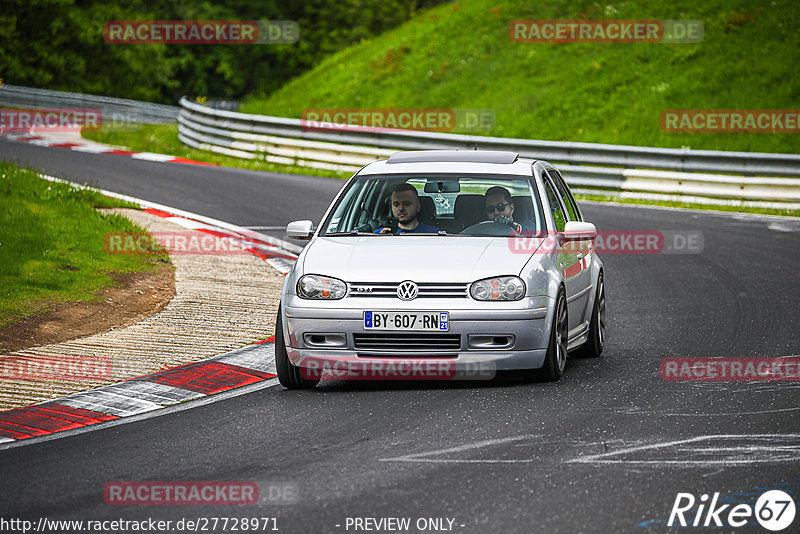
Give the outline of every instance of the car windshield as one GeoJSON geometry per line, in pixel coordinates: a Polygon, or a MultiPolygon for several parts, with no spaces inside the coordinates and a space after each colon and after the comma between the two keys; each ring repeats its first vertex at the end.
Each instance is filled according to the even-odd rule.
{"type": "Polygon", "coordinates": [[[352,181],[323,224],[323,235],[384,235],[379,232],[394,234],[413,233],[417,235],[455,236],[460,235],[483,236],[507,236],[514,233],[539,234],[546,229],[541,209],[530,177],[519,176],[451,175],[376,175],[359,177],[352,181]],[[405,227],[414,226],[414,220],[417,224],[413,231],[398,229],[399,224],[405,227]],[[404,198],[410,199],[404,212],[400,207],[404,198]],[[418,206],[413,205],[416,197],[420,200],[418,206]]]}

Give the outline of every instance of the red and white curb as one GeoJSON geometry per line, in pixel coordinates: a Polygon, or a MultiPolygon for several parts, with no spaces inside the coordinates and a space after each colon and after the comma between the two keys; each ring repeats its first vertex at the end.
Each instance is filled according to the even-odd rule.
{"type": "Polygon", "coordinates": [[[129,417],[160,409],[187,401],[197,399],[260,382],[277,382],[274,360],[274,336],[265,341],[202,361],[183,365],[115,384],[102,387],[31,406],[0,412],[0,446],[24,440],[129,417]]]}
{"type": "MultiPolygon", "coordinates": [[[[257,383],[277,384],[274,356],[274,336],[267,340],[198,362],[183,365],[121,382],[34,405],[0,412],[0,448],[11,446],[20,441],[144,414],[191,400],[195,400],[257,383]]],[[[287,274],[302,247],[242,227],[193,213],[108,191],[81,185],[47,175],[40,175],[47,180],[68,183],[76,187],[95,190],[105,195],[139,204],[146,212],[169,220],[186,228],[228,238],[242,248],[263,259],[283,274],[287,274]]]]}
{"type": "Polygon", "coordinates": [[[44,174],[39,175],[45,179],[52,181],[69,184],[74,187],[93,190],[110,197],[138,204],[148,213],[162,217],[187,229],[196,230],[216,236],[230,238],[233,243],[264,260],[277,270],[283,274],[287,274],[296,260],[298,254],[302,251],[302,247],[243,227],[201,215],[156,203],[109,191],[79,184],[44,174]]]}
{"type": "Polygon", "coordinates": [[[142,160],[169,163],[177,163],[208,166],[217,166],[217,164],[197,161],[174,156],[154,153],[132,151],[122,148],[98,143],[85,140],[79,136],[66,138],[53,135],[46,136],[33,133],[5,133],[3,137],[13,141],[22,142],[45,147],[60,148],[83,152],[124,156],[142,160]]]}
{"type": "Polygon", "coordinates": [[[164,218],[185,228],[202,232],[219,237],[228,238],[232,244],[263,259],[277,270],[283,274],[287,274],[296,260],[297,256],[282,250],[275,244],[266,242],[254,232],[246,229],[236,232],[213,225],[207,224],[197,220],[180,216],[154,208],[146,208],[144,212],[164,218]]]}

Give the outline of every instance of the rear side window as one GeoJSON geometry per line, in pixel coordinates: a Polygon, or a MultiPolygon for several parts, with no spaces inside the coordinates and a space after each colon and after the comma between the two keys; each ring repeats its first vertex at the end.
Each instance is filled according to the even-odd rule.
{"type": "Polygon", "coordinates": [[[565,183],[559,173],[552,170],[548,170],[548,174],[555,185],[563,205],[566,208],[570,221],[580,221],[581,217],[574,200],[565,183]]]}
{"type": "Polygon", "coordinates": [[[550,180],[545,181],[545,190],[549,207],[553,215],[557,231],[562,232],[565,228],[566,218],[558,198],[551,185],[550,180]]]}

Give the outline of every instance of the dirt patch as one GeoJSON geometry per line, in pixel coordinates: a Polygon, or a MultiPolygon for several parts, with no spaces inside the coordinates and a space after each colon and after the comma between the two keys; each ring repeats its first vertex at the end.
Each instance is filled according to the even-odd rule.
{"type": "Polygon", "coordinates": [[[53,311],[33,315],[20,322],[0,328],[0,354],[11,352],[31,347],[61,342],[131,325],[162,310],[175,295],[174,270],[171,265],[160,265],[150,271],[139,271],[121,274],[114,273],[108,274],[120,286],[101,289],[98,293],[100,300],[88,302],[57,302],[47,303],[47,307],[53,311]]]}

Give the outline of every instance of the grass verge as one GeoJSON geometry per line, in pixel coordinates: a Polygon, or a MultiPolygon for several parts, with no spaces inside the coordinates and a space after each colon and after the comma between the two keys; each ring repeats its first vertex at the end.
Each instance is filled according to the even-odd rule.
{"type": "Polygon", "coordinates": [[[36,172],[0,161],[0,327],[15,323],[33,314],[49,310],[48,302],[96,300],[95,292],[100,288],[116,285],[107,274],[149,270],[159,263],[170,263],[167,254],[150,256],[107,254],[104,248],[104,235],[109,232],[139,232],[144,231],[126,218],[115,214],[101,214],[95,208],[136,207],[130,203],[106,197],[95,191],[75,188],[67,184],[43,180],[36,172]]]}

